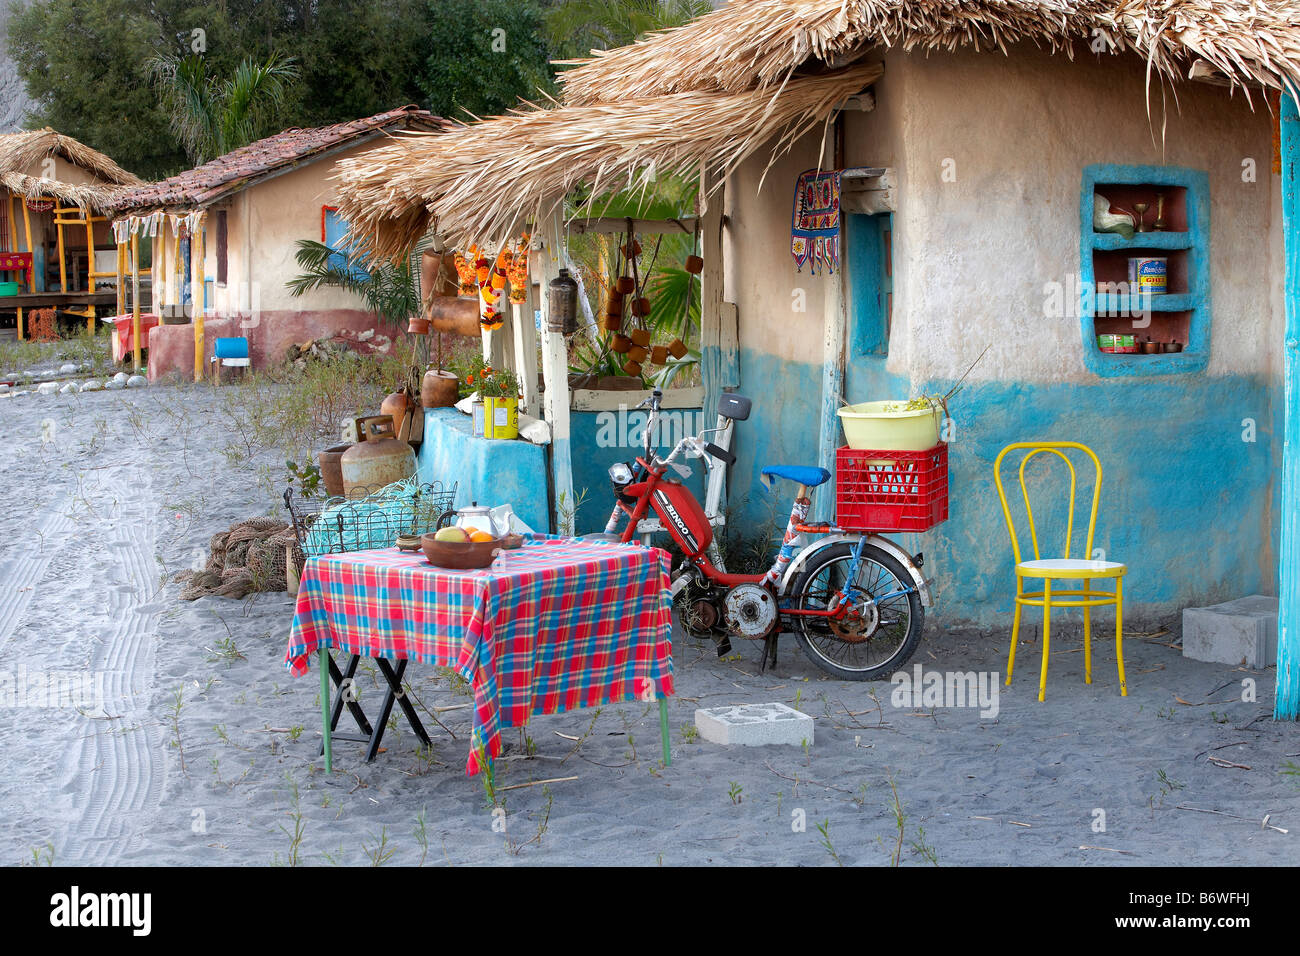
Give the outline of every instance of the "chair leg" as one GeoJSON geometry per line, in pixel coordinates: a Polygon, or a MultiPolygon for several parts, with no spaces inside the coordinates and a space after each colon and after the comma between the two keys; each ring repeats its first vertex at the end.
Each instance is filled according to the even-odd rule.
{"type": "Polygon", "coordinates": [[[1127,696],[1126,681],[1122,651],[1123,607],[1123,600],[1122,577],[1118,577],[1116,581],[1116,645],[1118,672],[1122,696],[1127,696]]]}
{"type": "MultiPolygon", "coordinates": [[[[1092,684],[1090,637],[1090,606],[1085,603],[1083,609],[1083,627],[1084,649],[1085,684],[1092,684]]],[[[1090,580],[1084,579],[1083,586],[1085,602],[1090,600],[1090,580]]]]}
{"type": "Polygon", "coordinates": [[[1010,687],[1013,672],[1018,639],[1018,634],[1021,620],[1022,606],[1020,599],[1023,592],[1022,585],[1022,579],[1017,576],[1017,581],[1015,605],[1006,678],[1005,685],[1010,687]]]}
{"type": "Polygon", "coordinates": [[[1050,643],[1051,609],[1051,579],[1044,579],[1044,588],[1043,642],[1039,700],[1041,702],[1045,700],[1045,692],[1048,668],[1050,643]]]}

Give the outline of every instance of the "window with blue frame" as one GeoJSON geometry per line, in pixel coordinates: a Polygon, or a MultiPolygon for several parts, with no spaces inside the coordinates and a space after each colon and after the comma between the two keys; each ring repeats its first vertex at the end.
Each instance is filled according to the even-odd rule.
{"type": "MultiPolygon", "coordinates": [[[[322,206],[322,242],[336,252],[330,258],[330,264],[341,270],[347,268],[352,245],[346,238],[349,227],[348,222],[340,216],[335,207],[322,206]]],[[[368,271],[356,263],[354,259],[350,269],[351,274],[354,278],[363,279],[368,277],[368,271]]]]}
{"type": "Polygon", "coordinates": [[[1090,370],[1101,377],[1178,374],[1203,370],[1209,361],[1211,324],[1209,187],[1207,172],[1177,167],[1098,164],[1085,167],[1080,200],[1081,234],[1080,313],[1085,363],[1090,370]]]}
{"type": "Polygon", "coordinates": [[[892,213],[870,215],[851,213],[845,216],[845,266],[848,278],[850,321],[850,343],[853,356],[885,356],[888,352],[892,303],[892,213]]]}

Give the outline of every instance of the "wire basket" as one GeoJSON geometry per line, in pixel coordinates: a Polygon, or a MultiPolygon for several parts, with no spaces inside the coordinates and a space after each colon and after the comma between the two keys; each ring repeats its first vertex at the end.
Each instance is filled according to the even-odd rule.
{"type": "Polygon", "coordinates": [[[292,487],[286,489],[284,499],[297,540],[296,556],[300,562],[306,557],[388,547],[392,546],[399,535],[431,532],[450,523],[455,514],[454,503],[457,487],[456,483],[445,489],[440,482],[424,483],[407,480],[376,489],[354,489],[351,497],[306,497],[295,493],[292,487]]]}

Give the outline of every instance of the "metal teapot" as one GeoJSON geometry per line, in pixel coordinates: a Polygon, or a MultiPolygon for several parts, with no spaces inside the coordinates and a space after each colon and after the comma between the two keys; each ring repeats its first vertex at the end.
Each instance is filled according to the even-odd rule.
{"type": "Polygon", "coordinates": [[[479,506],[475,500],[470,507],[460,509],[456,514],[454,525],[462,528],[469,532],[477,530],[486,532],[498,538],[503,536],[509,529],[503,529],[499,528],[493,517],[489,508],[479,506]]]}

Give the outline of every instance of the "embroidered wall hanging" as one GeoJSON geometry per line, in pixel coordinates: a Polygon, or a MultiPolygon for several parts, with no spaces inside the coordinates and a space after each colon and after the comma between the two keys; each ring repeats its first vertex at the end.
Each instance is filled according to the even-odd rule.
{"type": "Polygon", "coordinates": [[[797,181],[793,208],[791,249],[799,272],[806,263],[810,263],[814,274],[823,268],[832,273],[839,267],[839,239],[841,174],[840,170],[824,171],[813,169],[800,174],[797,181]]]}

